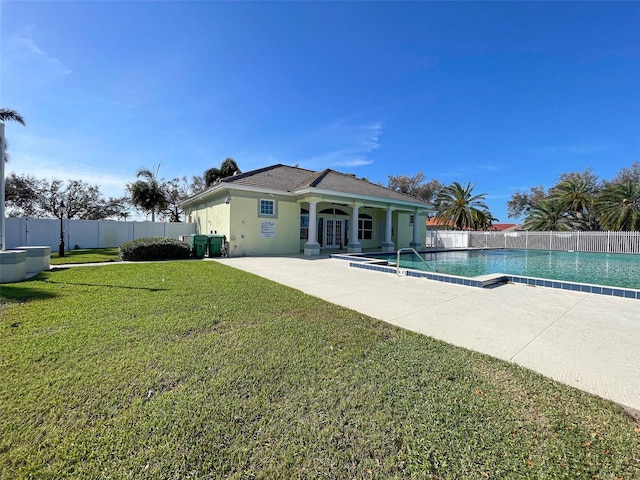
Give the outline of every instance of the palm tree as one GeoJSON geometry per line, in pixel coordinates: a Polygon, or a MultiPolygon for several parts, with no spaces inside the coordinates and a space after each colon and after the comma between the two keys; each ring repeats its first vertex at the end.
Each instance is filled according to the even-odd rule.
{"type": "Polygon", "coordinates": [[[26,124],[23,118],[20,114],[15,111],[10,109],[0,108],[0,121],[3,122],[10,121],[14,121],[19,123],[25,126],[26,124]]]}
{"type": "Polygon", "coordinates": [[[525,219],[523,226],[524,230],[545,231],[565,231],[572,230],[574,226],[574,222],[567,212],[564,205],[560,200],[551,198],[539,201],[536,205],[531,207],[525,219]]]}
{"type": "Polygon", "coordinates": [[[136,207],[141,209],[146,212],[151,212],[152,222],[155,222],[155,212],[160,211],[166,208],[167,202],[165,194],[157,177],[160,166],[159,164],[155,171],[144,168],[137,171],[137,178],[143,177],[146,180],[138,180],[134,183],[127,186],[131,196],[131,203],[136,207]]]}
{"type": "Polygon", "coordinates": [[[234,159],[230,158],[226,158],[221,164],[220,168],[214,167],[205,171],[204,176],[206,188],[208,188],[214,184],[217,180],[231,176],[238,173],[241,173],[234,159]]]}
{"type": "Polygon", "coordinates": [[[593,230],[597,228],[597,222],[594,214],[595,188],[584,179],[569,179],[561,182],[552,189],[552,198],[559,200],[569,214],[575,217],[577,223],[582,224],[586,229],[593,230]]]}
{"type": "Polygon", "coordinates": [[[598,199],[597,204],[598,210],[600,214],[600,223],[603,228],[607,230],[624,231],[631,231],[640,230],[640,183],[632,182],[626,182],[624,183],[614,183],[607,186],[598,199]]]}
{"type": "Polygon", "coordinates": [[[436,218],[441,225],[451,225],[458,229],[486,229],[494,219],[485,202],[485,198],[486,194],[472,195],[473,187],[469,182],[465,188],[457,182],[441,189],[436,200],[437,210],[436,218]]]}
{"type": "MultiPolygon", "coordinates": [[[[27,126],[23,118],[20,114],[15,111],[10,109],[0,108],[0,122],[14,121],[23,125],[23,126],[27,126]]],[[[5,137],[3,141],[2,152],[4,153],[4,157],[5,161],[9,162],[9,156],[7,152],[8,145],[5,137]]]]}
{"type": "Polygon", "coordinates": [[[10,109],[0,108],[0,251],[4,251],[6,246],[5,225],[5,162],[7,158],[6,151],[6,141],[4,131],[4,121],[15,121],[25,126],[25,122],[22,116],[15,111],[10,109]]]}

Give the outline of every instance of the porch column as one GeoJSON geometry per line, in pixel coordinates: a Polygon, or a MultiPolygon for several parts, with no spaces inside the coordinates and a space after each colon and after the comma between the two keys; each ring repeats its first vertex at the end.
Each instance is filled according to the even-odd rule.
{"type": "Polygon", "coordinates": [[[392,240],[392,218],[393,210],[390,206],[386,212],[385,235],[385,239],[382,245],[382,252],[394,252],[394,244],[392,240]]]}
{"type": "Polygon", "coordinates": [[[308,238],[304,245],[304,256],[316,256],[320,254],[320,245],[317,241],[317,201],[309,201],[309,215],[308,238]]]}
{"type": "Polygon", "coordinates": [[[353,210],[351,222],[351,228],[350,241],[347,249],[348,253],[361,253],[362,251],[361,245],[358,240],[358,230],[359,208],[360,205],[356,203],[353,207],[353,210]]]}
{"type": "Polygon", "coordinates": [[[413,239],[409,246],[416,249],[421,247],[422,245],[419,239],[420,225],[420,221],[419,210],[416,210],[414,214],[413,231],[413,239]]]}

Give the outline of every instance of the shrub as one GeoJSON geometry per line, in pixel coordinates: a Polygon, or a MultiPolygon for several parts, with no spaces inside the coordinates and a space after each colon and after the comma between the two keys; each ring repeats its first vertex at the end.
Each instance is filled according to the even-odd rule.
{"type": "Polygon", "coordinates": [[[191,254],[191,247],[186,243],[176,239],[160,237],[148,237],[138,239],[121,244],[119,248],[119,256],[121,260],[135,261],[150,260],[158,260],[181,259],[189,258],[191,254]]]}

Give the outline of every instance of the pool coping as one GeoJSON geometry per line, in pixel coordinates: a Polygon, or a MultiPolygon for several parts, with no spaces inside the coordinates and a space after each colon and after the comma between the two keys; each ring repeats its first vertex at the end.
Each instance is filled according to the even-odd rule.
{"type": "Polygon", "coordinates": [[[447,274],[430,272],[405,268],[399,268],[385,260],[372,258],[362,254],[341,254],[330,254],[331,258],[350,261],[349,267],[419,278],[478,288],[492,288],[509,283],[536,287],[551,288],[572,291],[640,300],[640,290],[627,288],[558,280],[499,273],[469,277],[465,277],[447,274]]]}

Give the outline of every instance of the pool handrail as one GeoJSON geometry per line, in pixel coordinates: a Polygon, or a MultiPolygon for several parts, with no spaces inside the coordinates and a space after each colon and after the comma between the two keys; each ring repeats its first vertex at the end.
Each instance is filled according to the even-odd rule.
{"type": "Polygon", "coordinates": [[[405,247],[398,250],[397,252],[396,271],[396,275],[400,276],[400,256],[401,252],[406,252],[410,251],[414,253],[429,269],[431,267],[430,266],[428,262],[413,248],[409,247],[405,247]]]}

